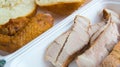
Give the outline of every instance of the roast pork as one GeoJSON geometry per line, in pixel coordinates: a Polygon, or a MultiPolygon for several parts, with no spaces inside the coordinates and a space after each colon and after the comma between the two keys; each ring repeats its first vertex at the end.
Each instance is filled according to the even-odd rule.
{"type": "MultiPolygon", "coordinates": [[[[114,48],[110,54],[110,55],[105,58],[101,65],[101,67],[120,67],[120,58],[119,60],[120,56],[120,41],[114,48]]],[[[106,18],[108,18],[110,15],[112,20],[110,21],[117,23],[118,29],[120,28],[120,24],[119,15],[113,11],[108,9],[104,9],[104,11],[103,11],[105,15],[103,16],[106,18]]],[[[119,31],[120,33],[120,30],[119,31]]]]}
{"type": "Polygon", "coordinates": [[[73,60],[74,60],[75,56],[76,58],[78,54],[83,52],[83,51],[88,48],[85,47],[89,47],[88,43],[89,41],[91,36],[100,28],[106,24],[104,22],[98,23],[94,25],[91,26],[89,20],[81,16],[77,16],[75,19],[75,22],[73,26],[72,30],[69,31],[59,37],[47,48],[46,53],[46,59],[51,62],[51,63],[57,67],[67,67],[69,63],[73,60]]]}
{"type": "Polygon", "coordinates": [[[77,57],[79,58],[76,59],[76,61],[79,67],[99,67],[101,63],[104,59],[109,53],[118,41],[119,32],[118,31],[117,24],[116,23],[111,21],[113,19],[109,18],[106,25],[100,29],[93,35],[91,39],[92,39],[91,42],[92,40],[91,47],[81,55],[77,57]]]}

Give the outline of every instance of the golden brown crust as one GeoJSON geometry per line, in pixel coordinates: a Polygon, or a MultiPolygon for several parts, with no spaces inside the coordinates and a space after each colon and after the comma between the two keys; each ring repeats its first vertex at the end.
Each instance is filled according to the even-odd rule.
{"type": "Polygon", "coordinates": [[[21,17],[21,18],[14,19],[10,19],[10,21],[4,25],[0,25],[1,26],[0,29],[0,34],[2,34],[12,36],[16,33],[21,29],[22,29],[28,24],[29,20],[29,19],[25,17],[21,17]]]}
{"type": "Polygon", "coordinates": [[[38,36],[53,26],[53,20],[52,16],[43,14],[39,14],[37,15],[31,19],[30,18],[30,22],[26,22],[29,24],[24,25],[26,26],[22,28],[24,29],[20,29],[16,34],[15,32],[14,36],[10,36],[2,34],[0,34],[0,49],[4,51],[10,52],[10,53],[15,51],[23,46],[38,36]]]}
{"type": "Polygon", "coordinates": [[[82,2],[70,3],[63,3],[55,4],[47,6],[41,6],[38,4],[40,7],[41,8],[52,12],[58,15],[68,15],[72,13],[72,12],[76,10],[86,2],[83,0],[82,2]]]}
{"type": "Polygon", "coordinates": [[[51,27],[52,27],[53,23],[53,18],[48,16],[44,16],[41,14],[38,15],[31,19],[33,20],[22,30],[18,32],[12,40],[13,43],[19,45],[20,47],[24,45],[24,44],[28,44],[27,43],[35,38],[44,32],[51,27]]]}
{"type": "Polygon", "coordinates": [[[6,35],[0,34],[0,50],[7,51],[5,50],[9,50],[9,46],[11,42],[11,37],[6,35]]]}
{"type": "Polygon", "coordinates": [[[120,41],[113,49],[109,56],[108,55],[102,63],[101,67],[120,67],[120,41]]]}

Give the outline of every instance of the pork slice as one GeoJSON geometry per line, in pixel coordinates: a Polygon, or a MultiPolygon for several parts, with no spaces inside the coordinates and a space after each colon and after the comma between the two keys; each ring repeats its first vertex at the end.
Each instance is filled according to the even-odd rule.
{"type": "Polygon", "coordinates": [[[54,66],[56,61],[56,60],[59,54],[64,46],[64,44],[69,35],[71,31],[69,31],[60,36],[52,43],[51,44],[47,49],[46,52],[45,56],[46,60],[50,61],[54,66]]]}
{"type": "Polygon", "coordinates": [[[102,22],[92,25],[89,33],[91,34],[90,43],[91,44],[95,41],[100,34],[105,28],[107,26],[106,23],[107,22],[102,22]],[[105,27],[105,25],[106,25],[106,26],[105,27]],[[100,30],[100,28],[101,28],[101,29],[100,30]],[[94,36],[93,37],[93,35],[94,35],[94,36]]]}
{"type": "Polygon", "coordinates": [[[91,27],[89,31],[90,36],[93,36],[99,29],[105,25],[106,25],[106,22],[102,21],[102,22],[97,23],[93,25],[91,25],[91,27]]]}
{"type": "Polygon", "coordinates": [[[117,23],[117,24],[119,31],[120,34],[120,18],[118,14],[112,10],[108,9],[103,9],[103,16],[105,20],[109,20],[107,19],[111,18],[111,22],[113,22],[117,23]]]}
{"type": "Polygon", "coordinates": [[[77,56],[77,52],[79,54],[79,53],[82,53],[82,51],[78,51],[80,47],[80,50],[83,50],[83,51],[87,48],[85,48],[85,49],[83,48],[86,45],[88,47],[87,43],[88,44],[89,39],[100,28],[106,24],[104,22],[101,22],[94,25],[90,26],[90,23],[89,20],[83,17],[79,16],[76,18],[75,22],[76,21],[74,27],[72,28],[73,30],[72,31],[69,31],[59,37],[48,47],[46,51],[46,59],[51,62],[54,65],[57,67],[63,67],[64,63],[65,63],[65,66],[64,67],[67,66],[74,59],[74,57],[76,57],[77,56]],[[65,52],[66,49],[71,51],[71,55],[68,54],[68,53],[65,52]],[[62,57],[63,53],[66,53],[65,57],[62,57]],[[81,38],[84,38],[84,36],[86,36],[87,35],[87,37],[85,37],[85,40],[81,38]],[[85,44],[81,42],[84,41],[85,42],[85,44]],[[85,42],[85,40],[88,40],[85,42]],[[72,45],[69,45],[69,43],[72,45]],[[59,58],[59,57],[62,57],[62,58],[59,58]],[[62,59],[62,58],[65,58],[65,59],[62,59]],[[76,45],[74,46],[74,44],[76,45]],[[76,50],[76,48],[78,49],[76,50]],[[66,44],[66,47],[65,47],[66,44]],[[78,22],[78,21],[80,21],[78,22]],[[85,33],[85,35],[84,34],[85,33]],[[79,42],[79,41],[81,41],[79,42]],[[63,49],[63,48],[65,48],[63,49]],[[74,52],[76,52],[74,53],[74,52]],[[77,42],[78,41],[78,42],[77,42]],[[75,47],[75,48],[74,47],[75,47]],[[78,47],[78,48],[77,48],[78,47]],[[76,55],[75,54],[76,54],[76,55]],[[72,57],[72,58],[71,58],[72,57]]]}
{"type": "Polygon", "coordinates": [[[96,38],[95,40],[91,47],[81,55],[77,57],[79,58],[76,59],[76,61],[79,67],[99,67],[100,64],[106,56],[107,56],[114,46],[118,41],[119,40],[117,40],[119,35],[116,23],[110,22],[110,21],[105,25],[104,30],[100,31],[102,30],[100,30],[97,32],[101,31],[98,37],[97,36],[97,40],[96,38]]]}
{"type": "Polygon", "coordinates": [[[90,23],[89,20],[81,16],[77,16],[75,19],[75,23],[69,36],[61,53],[58,58],[56,63],[56,67],[67,67],[70,62],[76,57],[77,52],[81,50],[84,46],[88,45],[89,40],[90,36],[88,32],[90,27],[90,23]]]}
{"type": "Polygon", "coordinates": [[[101,65],[101,67],[120,67],[120,41],[113,49],[111,53],[109,53],[111,54],[107,56],[104,60],[101,65]]]}

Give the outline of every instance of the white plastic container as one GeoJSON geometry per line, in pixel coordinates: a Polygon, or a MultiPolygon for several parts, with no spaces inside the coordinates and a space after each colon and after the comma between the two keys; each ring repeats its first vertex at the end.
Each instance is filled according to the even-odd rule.
{"type": "MultiPolygon", "coordinates": [[[[89,20],[90,18],[91,23],[96,23],[101,21],[102,14],[101,13],[104,8],[108,8],[113,10],[119,14],[120,14],[120,0],[95,0],[91,1],[91,2],[80,9],[76,11],[72,14],[63,20],[59,23],[57,24],[52,28],[40,36],[38,37],[27,45],[20,49],[14,53],[7,56],[1,57],[1,59],[5,59],[7,62],[5,66],[6,67],[53,67],[52,64],[51,64],[46,61],[45,62],[44,55],[45,51],[49,44],[52,42],[59,36],[66,31],[72,26],[73,22],[75,16],[79,14],[80,15],[87,17],[89,20]]],[[[74,64],[70,64],[70,66],[68,67],[78,67],[74,64]]]]}

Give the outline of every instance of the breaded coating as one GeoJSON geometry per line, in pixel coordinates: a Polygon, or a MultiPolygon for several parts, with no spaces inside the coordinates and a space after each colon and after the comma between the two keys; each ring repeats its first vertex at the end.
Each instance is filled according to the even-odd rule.
{"type": "Polygon", "coordinates": [[[0,28],[0,34],[4,34],[7,35],[12,36],[16,33],[21,29],[22,29],[28,24],[29,20],[30,19],[23,17],[19,17],[21,18],[14,19],[10,19],[10,21],[4,25],[1,25],[0,28]]]}
{"type": "MultiPolygon", "coordinates": [[[[47,15],[40,14],[38,15],[33,18],[32,19],[30,23],[22,30],[17,33],[12,39],[12,42],[15,46],[16,44],[18,48],[19,48],[23,46],[32,40],[36,37],[38,36],[47,30],[51,27],[52,27],[53,23],[53,18],[51,16],[47,15]]],[[[16,50],[15,48],[14,50],[16,50]]]]}
{"type": "Polygon", "coordinates": [[[120,41],[113,49],[111,53],[109,53],[111,54],[107,56],[102,63],[101,67],[120,67],[120,41]]]}
{"type": "Polygon", "coordinates": [[[37,15],[29,20],[31,21],[29,22],[28,23],[24,28],[19,30],[15,35],[10,37],[10,43],[6,45],[8,46],[10,47],[5,48],[1,46],[3,45],[0,45],[0,49],[5,51],[10,52],[10,53],[15,51],[23,46],[38,36],[53,26],[53,21],[54,21],[52,16],[45,14],[39,14],[37,15]]]}
{"type": "Polygon", "coordinates": [[[0,34],[0,50],[4,50],[3,51],[7,49],[8,51],[9,49],[9,44],[11,44],[11,37],[7,35],[0,34]]]}

